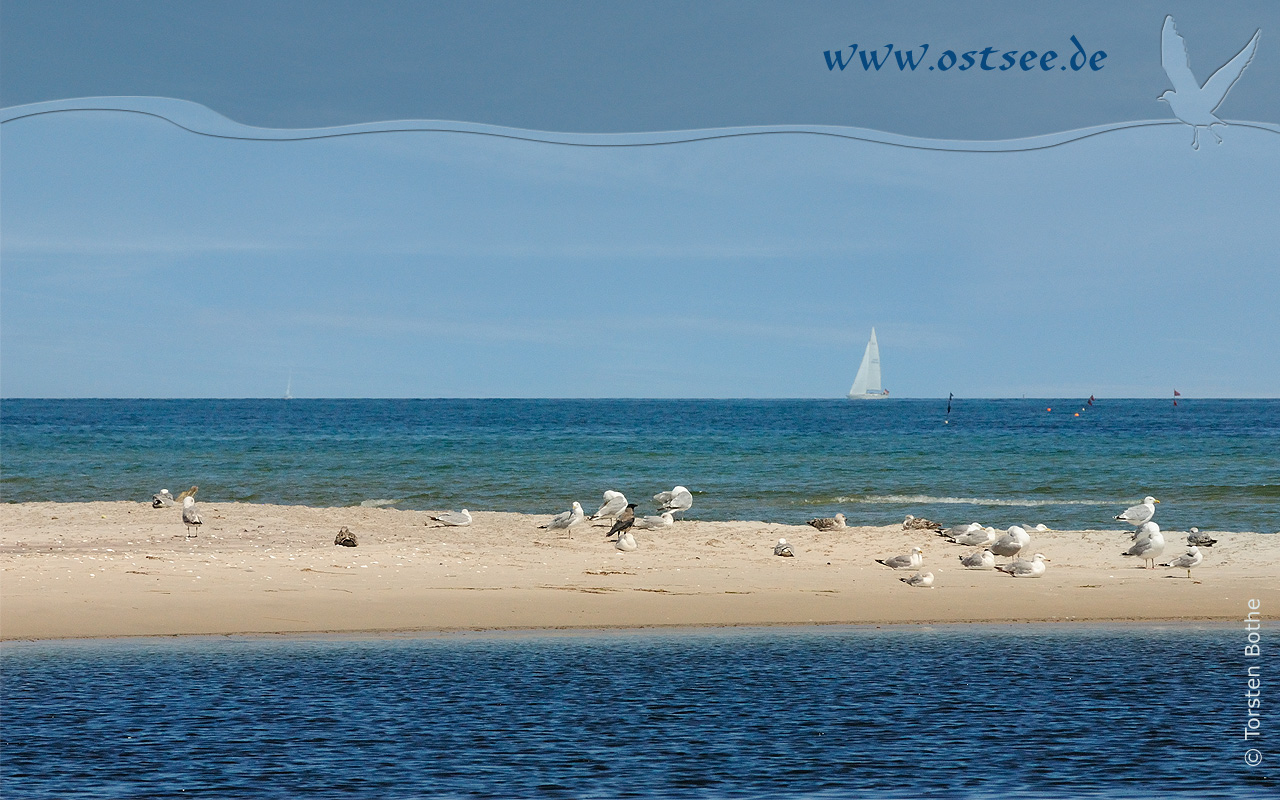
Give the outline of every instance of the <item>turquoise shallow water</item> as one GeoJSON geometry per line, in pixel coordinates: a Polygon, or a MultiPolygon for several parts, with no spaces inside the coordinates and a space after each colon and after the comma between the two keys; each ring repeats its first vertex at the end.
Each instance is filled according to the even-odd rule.
{"type": "Polygon", "coordinates": [[[1280,400],[1185,400],[1176,408],[1167,400],[1103,400],[1088,408],[1078,400],[956,400],[948,418],[943,401],[551,400],[7,400],[0,402],[1,489],[4,501],[144,500],[160,488],[201,485],[201,499],[317,505],[383,503],[410,509],[458,508],[553,513],[578,500],[592,511],[605,488],[621,490],[649,511],[651,495],[679,483],[695,491],[692,518],[797,522],[842,510],[853,524],[889,524],[912,512],[948,523],[1044,524],[1061,528],[1109,528],[1114,514],[1150,493],[1162,500],[1156,520],[1167,529],[1280,531],[1280,400]]]}
{"type": "Polygon", "coordinates": [[[1235,626],[967,626],[840,628],[283,640],[220,638],[3,644],[0,649],[3,672],[3,795],[16,798],[427,798],[1197,798],[1276,798],[1275,749],[1263,743],[1264,764],[1246,766],[1243,631],[1235,626]]]}

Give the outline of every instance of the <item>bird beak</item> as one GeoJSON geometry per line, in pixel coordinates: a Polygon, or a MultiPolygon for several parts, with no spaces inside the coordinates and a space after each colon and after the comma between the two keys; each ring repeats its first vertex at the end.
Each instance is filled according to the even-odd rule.
{"type": "Polygon", "coordinates": [[[1156,500],[1152,501],[1157,504],[1158,504],[1162,501],[1156,500]]]}

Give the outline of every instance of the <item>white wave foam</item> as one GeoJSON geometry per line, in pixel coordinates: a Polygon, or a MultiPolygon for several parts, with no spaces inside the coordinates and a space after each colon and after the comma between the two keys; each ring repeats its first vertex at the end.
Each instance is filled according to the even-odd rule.
{"type": "Polygon", "coordinates": [[[359,503],[359,507],[374,507],[372,508],[383,507],[393,505],[401,501],[394,499],[366,499],[359,503]]]}
{"type": "Polygon", "coordinates": [[[852,496],[842,496],[834,498],[834,502],[857,504],[957,504],[985,506],[1034,507],[1064,505],[1102,506],[1115,505],[1117,501],[1103,500],[1050,500],[979,498],[951,497],[937,497],[925,495],[873,495],[864,497],[852,496]]]}

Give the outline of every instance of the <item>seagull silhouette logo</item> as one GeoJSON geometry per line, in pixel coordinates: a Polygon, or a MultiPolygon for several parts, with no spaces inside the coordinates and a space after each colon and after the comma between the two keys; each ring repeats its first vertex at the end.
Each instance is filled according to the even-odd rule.
{"type": "Polygon", "coordinates": [[[1256,31],[1249,43],[1228,62],[1217,70],[1202,86],[1191,71],[1185,42],[1176,30],[1173,18],[1170,14],[1164,20],[1161,39],[1161,58],[1164,69],[1174,88],[1161,94],[1157,99],[1168,103],[1175,116],[1181,121],[1193,127],[1193,149],[1198,150],[1200,128],[1207,128],[1221,145],[1223,140],[1213,129],[1214,125],[1227,125],[1214,114],[1230,89],[1240,77],[1256,52],[1260,29],[1256,31]]]}

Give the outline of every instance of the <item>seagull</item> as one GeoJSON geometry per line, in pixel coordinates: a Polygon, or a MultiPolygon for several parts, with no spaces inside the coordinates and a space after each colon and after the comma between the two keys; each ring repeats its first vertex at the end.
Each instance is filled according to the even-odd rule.
{"type": "Polygon", "coordinates": [[[1159,525],[1151,521],[1142,524],[1131,536],[1132,541],[1136,543],[1149,538],[1155,533],[1160,533],[1159,525]]]}
{"type": "Polygon", "coordinates": [[[1141,504],[1130,507],[1113,519],[1131,524],[1135,526],[1140,526],[1153,518],[1155,513],[1154,504],[1161,502],[1153,497],[1147,495],[1141,504]]]}
{"type": "Polygon", "coordinates": [[[952,540],[983,529],[979,523],[973,522],[966,525],[954,526],[944,530],[937,531],[938,535],[952,540]]]}
{"type": "Polygon", "coordinates": [[[1145,535],[1140,535],[1129,550],[1121,555],[1141,557],[1144,561],[1144,566],[1147,561],[1151,562],[1150,570],[1155,568],[1155,561],[1163,552],[1165,545],[1165,541],[1162,534],[1154,523],[1147,523],[1156,529],[1145,535]]]}
{"type": "Polygon", "coordinates": [[[1168,103],[1175,116],[1181,121],[1193,127],[1193,149],[1199,149],[1199,129],[1206,127],[1221,145],[1223,139],[1213,130],[1213,126],[1226,124],[1214,113],[1225,98],[1229,90],[1240,77],[1255,54],[1260,33],[1260,28],[1241,51],[1215,72],[1202,86],[1191,71],[1185,42],[1176,30],[1173,17],[1169,14],[1164,20],[1161,37],[1161,62],[1174,89],[1161,94],[1157,99],[1168,103]]]}
{"type": "Polygon", "coordinates": [[[1026,577],[1037,578],[1042,576],[1046,571],[1045,562],[1049,560],[1042,554],[1038,553],[1033,556],[1032,560],[1019,559],[995,568],[1014,577],[1026,577]]]}
{"type": "Polygon", "coordinates": [[[966,556],[959,557],[961,563],[966,569],[979,570],[989,570],[995,568],[995,554],[989,549],[982,549],[984,550],[974,552],[966,556]]]}
{"type": "Polygon", "coordinates": [[[546,525],[538,527],[553,530],[567,530],[571,539],[572,533],[572,527],[581,523],[584,518],[584,512],[579,502],[573,501],[571,511],[563,512],[557,515],[546,525]]]}
{"type": "Polygon", "coordinates": [[[990,527],[981,527],[966,534],[949,539],[953,543],[968,546],[986,547],[993,544],[997,538],[995,530],[990,527]]]}
{"type": "Polygon", "coordinates": [[[617,550],[625,552],[633,551],[637,549],[637,544],[632,534],[628,531],[623,530],[620,534],[615,546],[617,550]]]}
{"type": "Polygon", "coordinates": [[[1217,540],[1212,538],[1209,533],[1200,532],[1198,528],[1192,527],[1187,537],[1187,543],[1190,545],[1209,547],[1217,543],[1217,540]]]}
{"type": "Polygon", "coordinates": [[[939,531],[944,527],[940,523],[933,522],[925,518],[917,518],[912,515],[908,514],[905,519],[902,526],[902,530],[928,530],[939,531]]]}
{"type": "Polygon", "coordinates": [[[195,509],[195,501],[193,497],[189,495],[183,499],[182,519],[187,528],[188,538],[196,534],[191,533],[192,526],[197,526],[196,529],[202,524],[202,519],[195,509]]]}
{"type": "Polygon", "coordinates": [[[669,492],[661,492],[652,498],[660,504],[660,511],[670,511],[674,514],[686,511],[692,506],[692,495],[689,489],[683,486],[676,486],[669,492]]]}
{"type": "Polygon", "coordinates": [[[1187,571],[1187,577],[1191,578],[1191,569],[1199,565],[1203,561],[1203,557],[1197,546],[1192,545],[1185,554],[1181,555],[1167,563],[1162,564],[1161,566],[1175,568],[1185,568],[1187,571]]]}
{"type": "Polygon", "coordinates": [[[157,493],[152,496],[152,504],[153,508],[171,507],[174,503],[174,499],[169,490],[166,488],[157,493]]]}
{"type": "Polygon", "coordinates": [[[597,512],[589,518],[593,521],[600,519],[615,519],[628,505],[628,501],[622,493],[616,491],[608,490],[603,493],[603,503],[597,512]]]}
{"type": "Polygon", "coordinates": [[[1010,527],[1004,535],[989,546],[994,555],[1012,558],[1017,555],[1030,544],[1030,537],[1022,527],[1014,525],[1010,527]]]}
{"type": "Polygon", "coordinates": [[[896,570],[919,569],[923,562],[922,549],[918,547],[914,547],[909,554],[896,556],[886,559],[875,559],[879,563],[896,570]]]}
{"type": "Polygon", "coordinates": [[[846,528],[846,519],[843,513],[838,513],[832,518],[815,518],[808,521],[807,524],[820,531],[824,531],[837,530],[846,528]]]}
{"type": "Polygon", "coordinates": [[[775,556],[788,557],[794,557],[794,552],[791,546],[786,542],[785,538],[780,538],[773,551],[775,556]]]}
{"type": "Polygon", "coordinates": [[[918,572],[910,576],[899,578],[910,587],[924,588],[930,588],[933,586],[934,576],[932,572],[922,574],[918,572]]]}
{"type": "Polygon", "coordinates": [[[441,523],[445,526],[469,526],[473,521],[470,512],[465,508],[458,512],[450,511],[438,515],[430,516],[430,519],[441,523]]]}
{"type": "Polygon", "coordinates": [[[199,487],[194,484],[189,490],[185,490],[178,495],[176,499],[179,501],[184,501],[188,497],[194,497],[197,492],[199,487]]]}
{"type": "Polygon", "coordinates": [[[1051,532],[1053,530],[1042,523],[1038,523],[1033,530],[1038,533],[1051,532]]]}
{"type": "Polygon", "coordinates": [[[665,528],[673,526],[673,517],[671,512],[664,512],[660,515],[656,516],[648,516],[636,519],[633,527],[636,529],[646,529],[653,530],[665,528]]]}
{"type": "Polygon", "coordinates": [[[634,510],[638,504],[630,503],[618,514],[614,523],[605,538],[611,537],[615,534],[630,536],[629,531],[632,527],[635,521],[634,510]]]}

